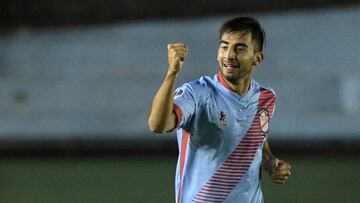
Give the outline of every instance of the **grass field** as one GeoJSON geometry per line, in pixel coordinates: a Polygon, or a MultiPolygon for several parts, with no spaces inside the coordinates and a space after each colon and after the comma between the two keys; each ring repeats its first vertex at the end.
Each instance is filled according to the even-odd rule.
{"type": "MultiPolygon", "coordinates": [[[[110,203],[114,202],[121,203],[139,203],[143,202],[164,203],[174,202],[174,177],[176,157],[170,156],[166,157],[146,156],[117,157],[87,157],[77,157],[17,158],[0,158],[0,203],[110,203]]],[[[273,184],[266,173],[263,174],[263,185],[264,195],[267,203],[337,203],[360,202],[360,181],[358,174],[360,170],[359,155],[298,155],[287,155],[281,157],[291,162],[293,169],[293,174],[286,185],[279,185],[273,184]]]]}

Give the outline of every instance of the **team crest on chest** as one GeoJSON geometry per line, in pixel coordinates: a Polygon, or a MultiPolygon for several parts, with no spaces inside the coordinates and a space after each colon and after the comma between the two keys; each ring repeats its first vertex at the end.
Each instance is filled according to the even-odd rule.
{"type": "Polygon", "coordinates": [[[227,120],[226,118],[227,116],[224,111],[220,111],[219,116],[219,126],[223,128],[225,128],[227,125],[226,119],[227,120]]]}
{"type": "Polygon", "coordinates": [[[270,122],[269,115],[269,111],[267,109],[263,108],[258,111],[258,112],[260,124],[260,128],[263,133],[267,133],[269,129],[269,120],[270,122]]]}

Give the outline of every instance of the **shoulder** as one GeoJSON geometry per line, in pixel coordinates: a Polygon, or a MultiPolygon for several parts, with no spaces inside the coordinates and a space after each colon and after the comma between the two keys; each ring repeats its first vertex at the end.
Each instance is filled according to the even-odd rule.
{"type": "Polygon", "coordinates": [[[215,84],[216,82],[214,77],[206,76],[201,76],[201,77],[197,79],[184,84],[185,85],[190,88],[195,92],[200,93],[214,88],[216,84],[215,84]]]}
{"type": "Polygon", "coordinates": [[[257,81],[253,80],[254,86],[255,84],[256,90],[257,88],[259,92],[266,95],[270,97],[275,97],[276,99],[276,94],[274,89],[271,87],[265,84],[266,85],[258,83],[257,81]]]}
{"type": "Polygon", "coordinates": [[[190,95],[194,99],[198,101],[198,100],[202,100],[203,101],[207,100],[212,93],[211,92],[215,91],[216,85],[216,81],[211,77],[207,76],[203,76],[195,80],[185,83],[178,88],[175,92],[175,97],[179,96],[184,93],[190,95]]]}
{"type": "Polygon", "coordinates": [[[214,77],[206,76],[201,76],[201,77],[195,80],[189,82],[187,82],[193,86],[204,87],[206,87],[210,85],[215,83],[215,79],[214,77]]]}

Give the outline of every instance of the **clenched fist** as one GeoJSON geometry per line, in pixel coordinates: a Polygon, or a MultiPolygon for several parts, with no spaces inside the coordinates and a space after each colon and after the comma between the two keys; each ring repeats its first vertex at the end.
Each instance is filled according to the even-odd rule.
{"type": "Polygon", "coordinates": [[[187,53],[187,48],[185,44],[181,43],[172,43],[167,45],[168,53],[168,58],[169,70],[176,73],[180,71],[185,60],[187,53]]]}
{"type": "Polygon", "coordinates": [[[285,183],[288,178],[291,174],[291,168],[290,164],[282,160],[276,158],[272,160],[271,161],[270,165],[268,168],[270,175],[271,176],[274,183],[282,184],[285,183]]]}

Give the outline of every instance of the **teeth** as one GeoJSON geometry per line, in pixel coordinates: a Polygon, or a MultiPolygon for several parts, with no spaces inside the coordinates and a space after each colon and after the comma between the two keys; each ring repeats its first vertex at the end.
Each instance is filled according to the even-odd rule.
{"type": "Polygon", "coordinates": [[[238,67],[238,65],[234,64],[224,64],[225,67],[238,67]]]}
{"type": "Polygon", "coordinates": [[[223,62],[224,66],[227,67],[231,67],[235,68],[239,66],[239,62],[238,64],[237,61],[231,60],[226,60],[224,61],[223,62]]]}

